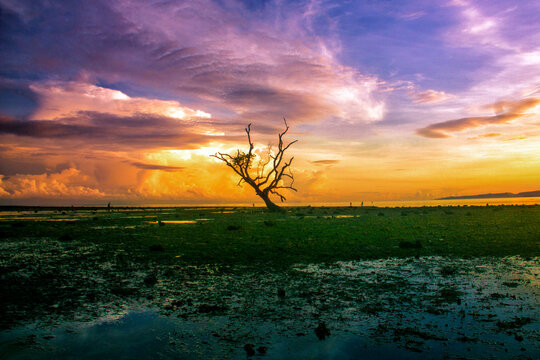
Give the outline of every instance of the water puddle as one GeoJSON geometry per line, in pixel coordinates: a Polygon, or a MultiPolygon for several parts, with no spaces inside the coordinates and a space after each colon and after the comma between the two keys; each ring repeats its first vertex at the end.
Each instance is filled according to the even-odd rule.
{"type": "Polygon", "coordinates": [[[189,220],[165,220],[151,221],[147,223],[158,224],[194,224],[201,221],[210,221],[214,219],[199,218],[201,219],[189,220]]]}
{"type": "MultiPolygon", "coordinates": [[[[248,353],[255,353],[254,358],[276,359],[291,358],[323,359],[332,358],[348,359],[367,358],[395,359],[432,358],[539,358],[540,318],[539,258],[525,259],[519,257],[462,259],[438,257],[351,261],[326,264],[298,264],[284,270],[260,269],[240,265],[225,271],[218,265],[189,266],[157,264],[151,269],[155,279],[150,287],[137,285],[148,279],[148,272],[134,268],[132,274],[123,274],[131,287],[140,286],[139,306],[112,317],[102,317],[90,322],[65,322],[55,327],[28,325],[0,333],[0,356],[16,359],[72,358],[81,354],[86,358],[168,358],[199,359],[222,358],[245,359],[248,353]]],[[[106,269],[112,270],[116,265],[113,261],[106,269]]],[[[123,292],[117,301],[126,300],[123,292]]]]}
{"type": "Polygon", "coordinates": [[[1,218],[0,216],[0,220],[14,220],[43,221],[78,221],[82,219],[76,218],[55,218],[35,217],[17,217],[1,218]]]}
{"type": "Polygon", "coordinates": [[[150,218],[154,218],[157,216],[155,215],[139,215],[137,216],[125,216],[122,218],[129,219],[135,219],[150,218]]]}
{"type": "Polygon", "coordinates": [[[299,214],[295,216],[298,219],[311,219],[315,218],[324,219],[340,219],[353,218],[360,217],[356,215],[309,215],[299,214]]]}
{"type": "Polygon", "coordinates": [[[105,229],[135,229],[136,227],[135,225],[129,226],[125,226],[114,225],[110,226],[98,226],[92,227],[92,229],[96,229],[100,230],[105,229]]]}
{"type": "Polygon", "coordinates": [[[41,329],[29,326],[0,334],[0,354],[2,358],[17,359],[71,359],[75,357],[90,359],[109,358],[122,359],[145,358],[164,358],[158,354],[164,355],[169,344],[168,333],[173,331],[175,327],[174,322],[151,311],[130,311],[121,316],[104,318],[88,323],[65,323],[60,327],[49,329],[41,329]]]}

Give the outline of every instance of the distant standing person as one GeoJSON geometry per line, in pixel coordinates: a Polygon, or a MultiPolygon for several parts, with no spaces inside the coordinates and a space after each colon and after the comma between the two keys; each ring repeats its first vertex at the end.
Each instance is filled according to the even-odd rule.
{"type": "Polygon", "coordinates": [[[111,203],[109,202],[107,206],[109,213],[111,210],[111,203]]]}

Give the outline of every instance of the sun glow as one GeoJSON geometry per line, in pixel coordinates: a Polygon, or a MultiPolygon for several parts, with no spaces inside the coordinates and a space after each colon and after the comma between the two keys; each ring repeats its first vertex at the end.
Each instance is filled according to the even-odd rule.
{"type": "Polygon", "coordinates": [[[178,108],[169,108],[166,113],[168,116],[173,117],[179,119],[184,119],[186,115],[184,111],[182,109],[178,108]]]}
{"type": "Polygon", "coordinates": [[[196,158],[199,160],[207,159],[209,161],[213,158],[209,157],[219,152],[227,152],[231,150],[226,147],[215,144],[209,144],[211,145],[195,149],[175,149],[163,150],[146,154],[145,158],[149,160],[157,162],[164,165],[171,165],[178,162],[194,160],[196,158]]]}

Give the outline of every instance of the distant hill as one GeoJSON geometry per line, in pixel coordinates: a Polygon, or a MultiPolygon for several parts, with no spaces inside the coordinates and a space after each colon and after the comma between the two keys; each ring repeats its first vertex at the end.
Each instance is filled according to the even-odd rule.
{"type": "Polygon", "coordinates": [[[531,197],[540,197],[540,190],[535,191],[521,192],[516,194],[507,192],[505,193],[499,193],[479,194],[475,195],[457,196],[447,197],[436,199],[437,200],[445,200],[468,199],[477,199],[500,198],[508,198],[531,197]]]}

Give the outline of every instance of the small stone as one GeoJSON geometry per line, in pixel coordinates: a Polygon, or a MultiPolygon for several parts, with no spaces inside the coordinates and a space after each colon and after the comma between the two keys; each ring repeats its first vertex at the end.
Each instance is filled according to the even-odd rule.
{"type": "Polygon", "coordinates": [[[73,239],[69,234],[65,234],[59,237],[59,241],[65,242],[72,241],[73,239]]]}
{"type": "Polygon", "coordinates": [[[246,351],[246,355],[249,357],[255,355],[254,345],[252,344],[247,344],[245,345],[244,346],[244,350],[246,351]]]}
{"type": "Polygon", "coordinates": [[[145,284],[150,286],[156,284],[157,282],[157,276],[154,274],[149,274],[144,278],[144,282],[145,284]]]}
{"type": "Polygon", "coordinates": [[[399,248],[404,249],[418,249],[422,248],[421,242],[417,240],[415,243],[414,243],[407,241],[400,241],[399,244],[399,248]]]}
{"type": "Polygon", "coordinates": [[[149,249],[149,251],[159,252],[163,252],[165,250],[163,245],[159,244],[152,244],[154,245],[150,245],[148,249],[149,249]]]}
{"type": "Polygon", "coordinates": [[[325,340],[326,337],[330,335],[330,331],[327,327],[325,323],[326,322],[320,322],[318,326],[314,330],[316,335],[319,340],[325,340]]]}

